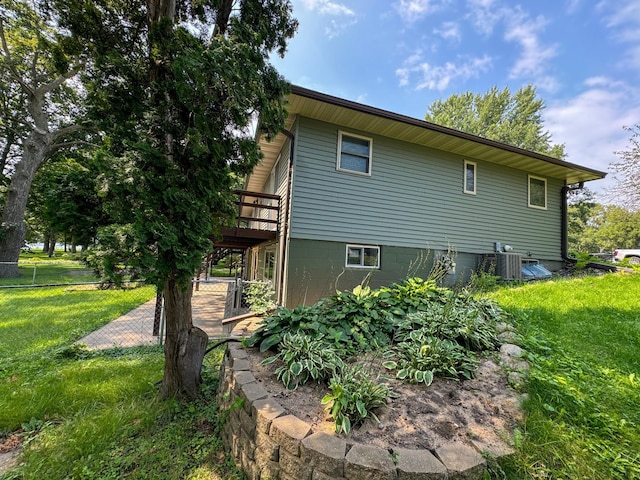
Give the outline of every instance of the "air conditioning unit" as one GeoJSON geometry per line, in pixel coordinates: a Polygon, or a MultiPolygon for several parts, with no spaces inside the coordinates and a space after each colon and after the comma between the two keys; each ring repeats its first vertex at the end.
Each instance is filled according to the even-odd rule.
{"type": "Polygon", "coordinates": [[[517,253],[496,253],[496,263],[495,274],[505,280],[522,280],[522,255],[517,253]]]}

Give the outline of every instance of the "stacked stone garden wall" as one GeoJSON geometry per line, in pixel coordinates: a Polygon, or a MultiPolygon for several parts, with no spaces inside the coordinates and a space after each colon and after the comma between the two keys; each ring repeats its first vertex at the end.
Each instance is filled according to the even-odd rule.
{"type": "Polygon", "coordinates": [[[461,479],[482,479],[486,464],[484,458],[472,447],[457,443],[442,446],[434,451],[395,448],[391,450],[362,444],[349,445],[343,437],[322,432],[312,432],[311,426],[287,412],[254,377],[247,352],[238,343],[229,343],[221,369],[218,396],[222,415],[229,413],[222,432],[223,441],[249,480],[333,480],[396,479],[420,480],[427,479],[456,480],[461,479]]]}

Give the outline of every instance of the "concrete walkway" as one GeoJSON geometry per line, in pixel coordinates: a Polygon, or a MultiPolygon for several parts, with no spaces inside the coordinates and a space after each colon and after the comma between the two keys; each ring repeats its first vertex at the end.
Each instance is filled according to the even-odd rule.
{"type": "MultiPolygon", "coordinates": [[[[103,349],[115,347],[129,347],[143,345],[155,345],[159,343],[159,336],[153,336],[153,329],[155,305],[156,300],[154,298],[79,340],[78,343],[87,345],[90,350],[103,349]]],[[[225,316],[225,308],[229,283],[234,280],[222,279],[218,279],[205,282],[200,282],[198,290],[194,291],[192,299],[193,323],[204,330],[208,334],[210,339],[224,337],[222,322],[225,316]]]]}

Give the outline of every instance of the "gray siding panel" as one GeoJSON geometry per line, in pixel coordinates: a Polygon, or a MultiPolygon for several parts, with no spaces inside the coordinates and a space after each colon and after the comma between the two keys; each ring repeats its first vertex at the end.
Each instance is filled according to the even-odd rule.
{"type": "Polygon", "coordinates": [[[350,132],[373,138],[372,176],[368,177],[336,171],[338,126],[300,117],[295,153],[291,219],[291,237],[296,238],[446,250],[448,246],[459,252],[483,253],[492,251],[495,240],[510,244],[519,252],[544,259],[560,259],[560,191],[563,185],[559,180],[547,179],[548,194],[546,211],[527,207],[528,172],[502,167],[470,158],[464,158],[444,152],[357,131],[350,132]],[[463,194],[463,165],[465,159],[477,162],[477,195],[463,194]]]}

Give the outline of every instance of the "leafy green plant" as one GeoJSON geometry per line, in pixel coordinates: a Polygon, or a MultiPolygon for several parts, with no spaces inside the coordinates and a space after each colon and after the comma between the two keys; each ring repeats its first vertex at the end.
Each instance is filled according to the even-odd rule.
{"type": "Polygon", "coordinates": [[[423,310],[428,310],[433,303],[440,301],[449,294],[449,290],[438,286],[435,280],[429,279],[425,280],[417,277],[405,279],[401,282],[392,284],[391,286],[380,288],[379,298],[383,307],[396,317],[400,318],[407,314],[423,310]]]}
{"type": "Polygon", "coordinates": [[[331,379],[329,385],[331,392],[322,399],[322,405],[332,404],[327,407],[335,421],[336,432],[348,434],[352,427],[362,422],[370,415],[377,420],[375,414],[372,410],[386,403],[387,398],[392,394],[391,388],[387,385],[371,378],[371,373],[360,365],[345,365],[342,369],[336,372],[331,379]]]}
{"type": "Polygon", "coordinates": [[[292,310],[280,307],[271,315],[263,320],[262,324],[247,342],[249,346],[259,346],[261,351],[265,351],[279,344],[285,331],[301,331],[313,336],[323,336],[337,347],[344,350],[350,355],[388,345],[392,339],[397,326],[407,314],[422,311],[429,311],[434,305],[445,304],[456,295],[449,290],[438,286],[435,281],[411,278],[402,282],[374,290],[367,286],[356,286],[351,292],[345,291],[324,299],[311,306],[299,306],[292,310]]]}
{"type": "Polygon", "coordinates": [[[297,332],[298,333],[286,333],[279,345],[279,353],[267,358],[262,363],[266,365],[279,360],[284,364],[275,370],[278,379],[289,389],[293,390],[310,379],[318,381],[324,380],[341,368],[343,363],[336,348],[326,342],[321,338],[317,339],[305,334],[297,332]]]}
{"type": "Polygon", "coordinates": [[[398,344],[394,350],[397,360],[388,360],[382,363],[388,369],[397,371],[396,377],[401,380],[406,380],[412,383],[423,383],[428,386],[432,383],[435,375],[453,378],[463,378],[471,379],[479,363],[472,353],[462,347],[455,342],[425,335],[423,331],[417,330],[412,332],[407,340],[398,344]]]}
{"type": "Polygon", "coordinates": [[[262,315],[276,308],[276,304],[274,300],[275,292],[270,281],[263,282],[257,281],[252,281],[248,282],[243,282],[243,292],[250,307],[251,311],[258,315],[262,315]]]}
{"type": "Polygon", "coordinates": [[[358,285],[350,292],[339,292],[325,302],[324,307],[332,320],[339,330],[334,330],[332,338],[345,345],[350,354],[359,351],[367,351],[388,344],[390,339],[390,334],[393,330],[394,320],[391,314],[381,305],[381,300],[385,298],[380,290],[373,290],[367,286],[358,285]]]}
{"type": "Polygon", "coordinates": [[[428,311],[422,311],[409,314],[399,323],[395,335],[395,341],[406,341],[414,330],[420,330],[424,336],[431,336],[451,340],[470,350],[481,351],[495,349],[499,343],[496,333],[496,322],[505,316],[503,311],[493,302],[483,299],[477,299],[467,294],[456,294],[450,296],[446,303],[438,302],[433,303],[428,311]]]}
{"type": "Polygon", "coordinates": [[[481,269],[474,272],[472,274],[467,288],[472,291],[477,292],[487,292],[495,290],[500,284],[501,277],[495,274],[495,265],[487,271],[481,269]]]}
{"type": "Polygon", "coordinates": [[[320,302],[311,306],[298,306],[292,310],[282,307],[277,308],[274,313],[267,317],[262,321],[260,326],[246,342],[246,346],[259,346],[260,351],[265,352],[280,343],[285,333],[290,332],[316,332],[316,336],[326,335],[329,329],[327,323],[322,317],[323,315],[322,305],[320,302]]]}

